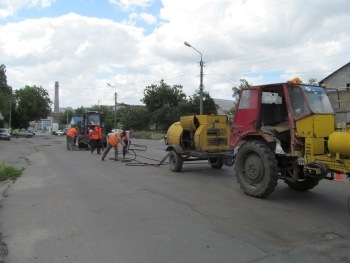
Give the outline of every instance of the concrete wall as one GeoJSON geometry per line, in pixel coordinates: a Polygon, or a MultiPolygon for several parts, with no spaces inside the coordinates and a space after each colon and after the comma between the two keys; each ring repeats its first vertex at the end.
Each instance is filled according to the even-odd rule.
{"type": "Polygon", "coordinates": [[[326,90],[331,101],[334,110],[336,114],[335,119],[336,123],[343,122],[350,122],[350,62],[344,66],[333,73],[324,79],[321,83],[326,85],[326,90]]]}
{"type": "Polygon", "coordinates": [[[335,117],[335,121],[336,123],[343,122],[350,122],[350,89],[342,88],[343,89],[334,90],[326,89],[327,93],[329,97],[334,110],[336,114],[335,117]]]}

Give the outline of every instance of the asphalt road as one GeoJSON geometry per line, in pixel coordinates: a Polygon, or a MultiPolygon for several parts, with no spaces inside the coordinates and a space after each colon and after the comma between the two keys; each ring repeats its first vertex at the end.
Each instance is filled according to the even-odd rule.
{"type": "MultiPolygon", "coordinates": [[[[181,173],[172,173],[167,165],[156,166],[166,154],[163,141],[133,140],[135,144],[144,145],[148,148],[138,147],[136,160],[128,163],[116,162],[111,160],[101,161],[101,155],[92,154],[88,151],[66,151],[65,146],[65,137],[46,135],[38,135],[29,139],[23,138],[13,139],[9,142],[0,141],[0,161],[25,169],[23,175],[5,191],[0,210],[0,230],[2,237],[1,249],[5,263],[49,263],[76,262],[131,263],[256,262],[350,262],[350,216],[347,210],[347,200],[350,193],[350,182],[323,181],[314,189],[308,192],[291,191],[284,182],[280,181],[274,193],[264,200],[250,197],[243,193],[236,182],[232,167],[224,167],[220,170],[212,169],[207,163],[185,164],[181,173]]],[[[114,156],[111,150],[108,157],[114,156]]]]}

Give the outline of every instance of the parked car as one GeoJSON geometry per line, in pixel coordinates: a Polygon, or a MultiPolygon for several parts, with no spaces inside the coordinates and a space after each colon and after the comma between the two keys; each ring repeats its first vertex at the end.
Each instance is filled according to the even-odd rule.
{"type": "Polygon", "coordinates": [[[56,131],[55,135],[57,135],[62,136],[66,134],[65,130],[59,130],[57,131],[56,131]]]}
{"type": "Polygon", "coordinates": [[[9,129],[1,128],[0,129],[0,140],[6,140],[10,141],[11,140],[11,136],[9,132],[9,129]]]}
{"type": "Polygon", "coordinates": [[[30,138],[34,136],[32,133],[29,133],[25,130],[21,130],[17,133],[19,134],[15,134],[16,137],[23,137],[30,138]]]}

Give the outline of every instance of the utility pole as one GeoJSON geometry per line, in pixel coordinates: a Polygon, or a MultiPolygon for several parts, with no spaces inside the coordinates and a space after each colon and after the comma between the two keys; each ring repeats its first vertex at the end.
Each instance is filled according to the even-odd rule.
{"type": "Polygon", "coordinates": [[[200,115],[203,115],[203,66],[204,62],[202,60],[202,55],[201,53],[200,69],[200,115]]]}
{"type": "Polygon", "coordinates": [[[114,127],[116,130],[117,126],[116,116],[117,106],[117,96],[116,87],[108,83],[107,82],[107,86],[114,88],[115,90],[114,103],[115,101],[114,105],[115,103],[114,108],[114,127]]]}
{"type": "Polygon", "coordinates": [[[116,129],[117,127],[116,117],[117,105],[117,93],[115,90],[115,102],[114,117],[114,125],[116,129]]]}
{"type": "Polygon", "coordinates": [[[199,53],[201,57],[200,64],[200,96],[200,115],[204,114],[203,113],[203,69],[204,63],[202,59],[202,53],[197,50],[197,49],[192,46],[187,42],[184,42],[185,45],[192,48],[193,49],[199,53]]]}

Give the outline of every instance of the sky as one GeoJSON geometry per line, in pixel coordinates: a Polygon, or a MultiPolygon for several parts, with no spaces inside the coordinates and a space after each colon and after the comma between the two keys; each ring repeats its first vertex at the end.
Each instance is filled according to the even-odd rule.
{"type": "Polygon", "coordinates": [[[238,87],[242,78],[254,85],[283,82],[298,77],[306,83],[311,77],[320,81],[333,72],[350,62],[350,3],[345,0],[212,0],[0,0],[0,63],[6,66],[7,83],[15,90],[34,85],[45,88],[53,102],[55,82],[59,83],[60,108],[70,107],[74,108],[98,105],[114,105],[114,92],[118,93],[116,102],[141,106],[145,88],[153,84],[158,85],[162,79],[167,85],[182,85],[185,94],[191,97],[200,87],[200,60],[204,61],[203,74],[203,86],[213,99],[232,99],[232,87],[238,87]],[[184,45],[185,40],[191,47],[184,45]]]}

